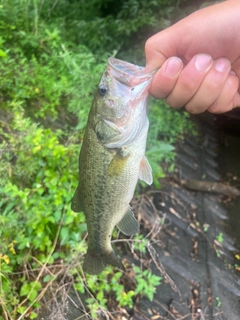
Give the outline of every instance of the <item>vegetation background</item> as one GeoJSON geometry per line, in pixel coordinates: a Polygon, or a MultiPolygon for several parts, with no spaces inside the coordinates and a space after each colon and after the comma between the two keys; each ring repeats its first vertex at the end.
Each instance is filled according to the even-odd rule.
{"type": "MultiPolygon", "coordinates": [[[[156,285],[161,284],[161,278],[147,269],[143,271],[136,261],[136,266],[129,264],[135,282],[131,291],[124,283],[124,275],[120,272],[114,272],[110,266],[98,278],[84,275],[81,268],[82,257],[86,251],[86,226],[83,213],[77,214],[70,210],[70,202],[77,184],[78,176],[78,155],[88,114],[96,86],[109,56],[117,54],[117,57],[144,66],[144,44],[149,36],[168,26],[173,22],[186,14],[186,10],[180,8],[190,1],[156,0],[118,0],[0,0],[0,181],[0,320],[31,319],[37,318],[40,311],[64,287],[71,287],[84,297],[82,308],[89,318],[97,318],[100,312],[115,311],[122,307],[132,308],[138,295],[145,295],[152,301],[156,285]],[[110,297],[114,303],[109,304],[110,297]]],[[[186,113],[169,109],[164,102],[150,99],[149,108],[150,126],[147,155],[153,168],[155,188],[160,188],[159,179],[165,175],[160,163],[165,163],[168,170],[173,170],[174,144],[177,138],[181,137],[186,129],[193,129],[186,113]]],[[[134,251],[146,255],[147,238],[141,234],[132,239],[134,251]]],[[[140,184],[137,196],[144,191],[144,185],[140,184]]]]}

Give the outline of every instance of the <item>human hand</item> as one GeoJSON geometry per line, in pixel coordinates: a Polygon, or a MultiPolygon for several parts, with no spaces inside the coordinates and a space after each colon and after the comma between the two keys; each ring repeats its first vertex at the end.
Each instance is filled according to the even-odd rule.
{"type": "Polygon", "coordinates": [[[148,40],[146,44],[146,57],[147,67],[148,71],[161,67],[155,75],[149,92],[156,98],[166,98],[166,102],[173,107],[178,108],[184,106],[190,113],[200,113],[206,110],[210,112],[217,113],[227,112],[240,105],[240,80],[240,39],[239,35],[240,25],[240,1],[236,0],[230,0],[216,5],[199,10],[167,29],[155,35],[148,40]]]}

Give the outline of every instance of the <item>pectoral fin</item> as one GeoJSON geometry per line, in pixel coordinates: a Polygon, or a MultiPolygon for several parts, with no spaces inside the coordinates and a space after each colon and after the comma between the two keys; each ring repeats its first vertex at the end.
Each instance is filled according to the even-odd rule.
{"type": "Polygon", "coordinates": [[[126,165],[127,160],[130,154],[128,153],[126,153],[121,149],[120,148],[110,163],[107,171],[110,176],[117,176],[121,174],[121,173],[124,169],[126,165]]]}
{"type": "Polygon", "coordinates": [[[78,186],[75,192],[75,193],[71,202],[71,210],[75,212],[79,212],[83,211],[82,201],[81,198],[82,198],[81,195],[81,191],[79,185],[78,186]]]}
{"type": "Polygon", "coordinates": [[[152,172],[151,166],[150,165],[146,157],[144,156],[142,160],[141,159],[139,175],[139,179],[145,182],[149,185],[151,185],[153,181],[152,172]]]}
{"type": "Polygon", "coordinates": [[[139,224],[134,215],[130,206],[129,206],[126,212],[126,213],[122,219],[117,225],[118,229],[123,233],[127,235],[132,235],[136,234],[139,230],[139,224]]]}

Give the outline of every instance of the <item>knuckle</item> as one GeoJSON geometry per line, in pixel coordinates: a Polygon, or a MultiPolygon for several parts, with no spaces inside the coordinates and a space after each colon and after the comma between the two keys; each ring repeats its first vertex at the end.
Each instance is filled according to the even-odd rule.
{"type": "Polygon", "coordinates": [[[180,108],[184,106],[184,103],[181,103],[180,101],[170,94],[170,95],[167,96],[165,100],[168,105],[174,108],[180,108]]]}
{"type": "Polygon", "coordinates": [[[186,81],[182,83],[182,88],[185,94],[185,95],[192,96],[195,92],[196,91],[195,84],[191,82],[187,81],[186,81]]]}
{"type": "Polygon", "coordinates": [[[232,92],[233,91],[237,92],[239,87],[239,80],[237,76],[230,74],[227,79],[226,82],[226,86],[227,86],[229,90],[230,88],[232,92]]]}
{"type": "Polygon", "coordinates": [[[198,114],[205,111],[206,108],[205,108],[201,106],[201,108],[198,108],[200,107],[193,104],[189,103],[185,105],[185,107],[186,111],[187,111],[192,114],[198,114]]]}
{"type": "Polygon", "coordinates": [[[207,109],[210,113],[219,114],[231,111],[232,110],[234,106],[233,105],[233,101],[228,104],[229,105],[222,104],[219,102],[214,103],[207,109]]]}
{"type": "Polygon", "coordinates": [[[192,79],[186,76],[182,75],[180,75],[178,83],[181,91],[184,92],[184,95],[192,97],[191,96],[194,94],[198,87],[198,83],[192,79]]]}
{"type": "Polygon", "coordinates": [[[150,52],[151,52],[154,47],[154,45],[155,41],[154,41],[153,37],[151,37],[146,41],[145,46],[145,51],[146,55],[150,52]]]}
{"type": "Polygon", "coordinates": [[[206,92],[208,92],[210,94],[217,92],[215,91],[220,91],[223,86],[223,84],[221,82],[217,81],[209,81],[207,80],[203,82],[203,86],[206,92]]]}

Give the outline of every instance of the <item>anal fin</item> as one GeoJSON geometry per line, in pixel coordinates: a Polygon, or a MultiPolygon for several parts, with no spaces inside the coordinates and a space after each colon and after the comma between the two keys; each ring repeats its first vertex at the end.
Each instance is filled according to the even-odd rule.
{"type": "Polygon", "coordinates": [[[125,214],[122,219],[117,225],[118,229],[123,233],[126,235],[132,235],[136,234],[139,230],[139,224],[135,217],[134,216],[133,212],[130,206],[129,206],[125,214]]]}
{"type": "Polygon", "coordinates": [[[142,159],[140,164],[139,179],[145,182],[149,185],[151,185],[153,181],[152,173],[152,169],[145,155],[142,159]]]}

